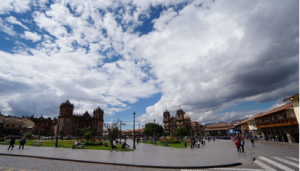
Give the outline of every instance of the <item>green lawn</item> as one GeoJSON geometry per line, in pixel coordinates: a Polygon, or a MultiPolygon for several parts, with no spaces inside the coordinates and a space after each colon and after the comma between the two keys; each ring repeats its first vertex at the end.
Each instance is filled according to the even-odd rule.
{"type": "MultiPolygon", "coordinates": [[[[167,147],[178,148],[185,148],[184,142],[180,142],[182,143],[169,143],[167,147]]],[[[164,146],[163,143],[162,143],[158,141],[156,141],[156,145],[160,146],[164,146]]],[[[151,144],[151,141],[146,141],[147,144],[151,144]]],[[[189,143],[187,142],[186,144],[188,148],[189,144],[189,143]]],[[[142,140],[141,143],[143,143],[142,140]]]]}
{"type": "MultiPolygon", "coordinates": [[[[59,140],[58,143],[58,147],[61,148],[72,148],[72,145],[75,140],[65,140],[63,141],[59,140]]],[[[97,146],[99,145],[85,145],[84,148],[85,149],[105,150],[109,150],[111,149],[110,144],[109,147],[104,147],[103,145],[97,146]]],[[[43,141],[42,147],[54,147],[55,143],[55,140],[51,140],[53,141],[43,141]]],[[[25,146],[30,146],[37,140],[26,140],[26,142],[25,146]]],[[[18,148],[19,146],[19,141],[15,141],[15,148],[18,148]]],[[[120,144],[116,144],[117,147],[119,151],[123,148],[122,147],[120,144]]],[[[125,147],[124,151],[134,151],[133,149],[125,147]]],[[[106,142],[109,144],[108,142],[109,141],[103,141],[106,142]]]]}

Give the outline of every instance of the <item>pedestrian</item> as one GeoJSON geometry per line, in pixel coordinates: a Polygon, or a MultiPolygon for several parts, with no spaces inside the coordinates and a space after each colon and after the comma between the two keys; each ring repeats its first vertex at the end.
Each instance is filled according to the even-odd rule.
{"type": "Polygon", "coordinates": [[[255,147],[254,140],[253,138],[250,138],[251,144],[252,142],[252,147],[255,147]]]}
{"type": "Polygon", "coordinates": [[[203,147],[203,140],[202,138],[200,142],[202,147],[203,147]]]}
{"type": "Polygon", "coordinates": [[[72,149],[76,149],[75,148],[78,144],[78,140],[77,140],[73,143],[72,148],[72,149]]]}
{"type": "Polygon", "coordinates": [[[192,148],[192,142],[191,137],[189,140],[190,148],[192,148]]]}
{"type": "Polygon", "coordinates": [[[26,138],[24,136],[20,141],[20,143],[19,150],[22,146],[22,149],[24,149],[24,145],[26,142],[26,138]]]}
{"type": "Polygon", "coordinates": [[[113,145],[111,151],[111,153],[114,148],[115,148],[118,153],[118,150],[116,146],[116,142],[114,138],[113,140],[113,145]]]}
{"type": "Polygon", "coordinates": [[[205,147],[205,136],[203,139],[203,144],[205,147]]]}
{"type": "Polygon", "coordinates": [[[197,143],[199,150],[200,148],[200,141],[198,141],[197,143]]]}
{"type": "Polygon", "coordinates": [[[11,150],[13,150],[15,142],[14,136],[13,138],[12,136],[9,147],[8,146],[8,151],[11,147],[11,150]]]}
{"type": "Polygon", "coordinates": [[[244,148],[245,142],[243,137],[240,142],[241,149],[244,154],[244,148]]]}
{"type": "Polygon", "coordinates": [[[236,148],[237,146],[237,151],[240,152],[241,152],[240,147],[240,143],[238,139],[235,141],[236,148]]]}

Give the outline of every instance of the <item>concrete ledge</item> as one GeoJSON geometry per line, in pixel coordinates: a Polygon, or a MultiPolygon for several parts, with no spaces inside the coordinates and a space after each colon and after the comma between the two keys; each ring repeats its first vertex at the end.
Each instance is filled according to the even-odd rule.
{"type": "Polygon", "coordinates": [[[243,164],[239,162],[226,164],[219,165],[215,165],[197,166],[168,166],[150,165],[141,165],[131,164],[121,163],[105,162],[87,161],[83,160],[71,159],[67,159],[50,157],[36,156],[26,155],[12,154],[8,154],[0,153],[0,155],[4,156],[23,157],[38,158],[43,159],[58,160],[76,162],[88,163],[101,164],[117,165],[124,166],[132,166],[136,167],[153,168],[161,168],[168,169],[166,168],[173,169],[190,169],[209,168],[213,168],[220,167],[218,168],[225,167],[229,167],[241,165],[243,164]]]}

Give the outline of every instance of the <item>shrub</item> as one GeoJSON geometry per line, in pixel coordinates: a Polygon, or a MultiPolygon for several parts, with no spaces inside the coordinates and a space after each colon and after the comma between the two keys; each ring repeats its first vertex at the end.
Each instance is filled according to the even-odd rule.
{"type": "Polygon", "coordinates": [[[96,139],[92,141],[93,140],[80,139],[82,140],[80,140],[77,142],[84,143],[86,144],[84,145],[94,145],[98,146],[99,145],[103,145],[103,141],[102,140],[98,140],[96,139]]]}
{"type": "Polygon", "coordinates": [[[92,136],[91,133],[92,132],[85,132],[83,136],[85,138],[83,139],[90,140],[92,136]]]}
{"type": "Polygon", "coordinates": [[[179,143],[182,141],[180,139],[176,139],[171,137],[167,137],[167,138],[162,139],[158,142],[165,143],[163,142],[174,143],[179,143]]]}
{"type": "Polygon", "coordinates": [[[32,136],[32,133],[26,133],[25,136],[27,138],[32,136]]]}

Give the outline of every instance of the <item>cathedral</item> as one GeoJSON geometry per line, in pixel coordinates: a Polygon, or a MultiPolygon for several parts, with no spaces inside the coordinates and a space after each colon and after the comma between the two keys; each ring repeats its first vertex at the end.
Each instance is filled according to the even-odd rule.
{"type": "Polygon", "coordinates": [[[163,114],[164,132],[169,132],[171,136],[174,136],[174,132],[177,128],[184,127],[188,130],[190,131],[191,135],[203,136],[207,136],[206,135],[205,131],[206,125],[203,126],[203,125],[195,121],[191,121],[191,119],[179,106],[179,108],[176,113],[176,116],[171,116],[169,111],[167,110],[165,110],[163,114]]]}
{"type": "Polygon", "coordinates": [[[190,118],[183,110],[179,108],[176,113],[176,116],[170,116],[170,114],[168,110],[165,110],[163,114],[164,132],[170,132],[171,135],[176,129],[180,127],[184,127],[189,130],[190,130],[191,123],[191,119],[190,118]]]}
{"type": "MultiPolygon", "coordinates": [[[[60,107],[59,113],[59,117],[58,122],[59,120],[59,131],[64,130],[65,131],[65,135],[74,135],[77,128],[92,129],[95,136],[101,136],[103,133],[103,127],[104,119],[103,121],[104,111],[99,107],[93,111],[93,116],[90,115],[87,111],[82,115],[77,114],[73,114],[74,106],[75,105],[71,104],[67,99],[67,101],[61,104],[60,107]]],[[[55,127],[55,133],[56,135],[57,124],[55,127]]]]}

